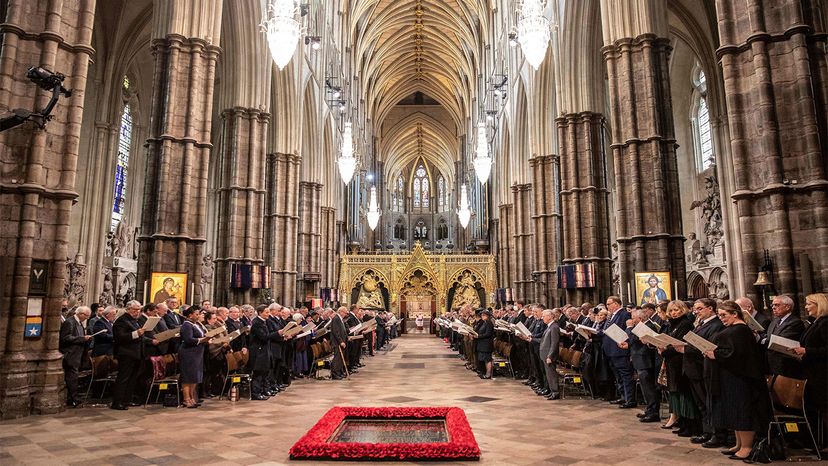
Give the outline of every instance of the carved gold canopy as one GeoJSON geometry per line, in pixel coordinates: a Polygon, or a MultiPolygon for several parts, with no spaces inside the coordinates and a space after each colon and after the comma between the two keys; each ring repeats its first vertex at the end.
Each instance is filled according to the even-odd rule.
{"type": "Polygon", "coordinates": [[[494,256],[490,255],[470,254],[435,254],[426,252],[418,241],[410,254],[390,254],[348,255],[342,256],[339,289],[340,295],[347,304],[351,304],[351,291],[365,283],[372,287],[375,282],[388,290],[391,310],[398,311],[400,296],[411,295],[421,296],[432,294],[436,295],[439,312],[445,311],[448,291],[465,276],[472,276],[478,278],[485,291],[487,302],[493,301],[496,277],[494,256]]]}

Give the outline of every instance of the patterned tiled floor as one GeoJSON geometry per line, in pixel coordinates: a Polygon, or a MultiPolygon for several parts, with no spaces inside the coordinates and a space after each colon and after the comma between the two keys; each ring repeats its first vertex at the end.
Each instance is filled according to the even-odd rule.
{"type": "Polygon", "coordinates": [[[715,451],[694,446],[653,424],[640,424],[634,417],[634,410],[620,410],[603,402],[575,399],[548,402],[510,378],[483,381],[464,368],[461,360],[441,356],[451,354],[440,340],[426,336],[408,336],[396,340],[394,349],[366,359],[367,366],[349,380],[337,381],[298,380],[287,392],[263,402],[208,401],[200,410],[153,407],[148,409],[132,408],[126,413],[93,406],[53,416],[36,416],[0,423],[0,464],[96,465],[101,464],[132,465],[167,464],[287,464],[289,448],[332,406],[456,406],[464,409],[481,449],[483,464],[624,464],[734,464],[715,451]],[[396,368],[413,360],[424,367],[415,369],[396,368]]]}

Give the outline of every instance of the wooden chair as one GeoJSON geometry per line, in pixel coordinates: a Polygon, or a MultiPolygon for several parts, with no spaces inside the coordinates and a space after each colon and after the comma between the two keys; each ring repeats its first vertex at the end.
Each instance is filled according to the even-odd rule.
{"type": "Polygon", "coordinates": [[[234,352],[225,354],[226,366],[226,376],[219,399],[220,401],[227,390],[229,400],[229,392],[235,384],[246,385],[248,389],[249,397],[252,401],[252,378],[250,374],[243,371],[246,366],[249,359],[249,353],[245,352],[234,352]]]}
{"type": "Polygon", "coordinates": [[[111,383],[115,382],[117,375],[117,361],[112,356],[106,355],[101,355],[93,358],[90,354],[89,358],[90,368],[89,381],[84,399],[84,401],[88,400],[94,383],[102,383],[104,384],[101,390],[101,395],[98,399],[102,399],[107,386],[111,383]]]}
{"type": "Polygon", "coordinates": [[[170,389],[170,386],[174,386],[177,400],[177,405],[180,406],[180,387],[178,369],[178,355],[166,355],[150,357],[150,361],[152,366],[153,377],[147,395],[144,406],[147,406],[153,390],[157,387],[156,396],[154,403],[158,402],[161,392],[170,389]]]}
{"type": "Polygon", "coordinates": [[[817,458],[821,460],[821,453],[805,411],[804,394],[807,381],[778,375],[770,379],[770,394],[773,410],[773,421],[769,423],[768,436],[770,438],[772,426],[778,425],[781,432],[798,432],[799,426],[803,424],[806,426],[815,450],[817,458]],[[792,425],[796,425],[795,430],[789,429],[792,425]]]}

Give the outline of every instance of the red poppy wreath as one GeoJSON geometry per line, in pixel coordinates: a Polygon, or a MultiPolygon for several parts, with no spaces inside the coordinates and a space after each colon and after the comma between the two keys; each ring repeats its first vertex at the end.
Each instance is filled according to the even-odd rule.
{"type": "Polygon", "coordinates": [[[290,451],[290,459],[343,460],[480,460],[480,450],[463,410],[455,407],[401,407],[379,408],[334,407],[319,420],[316,425],[294,444],[290,451]],[[378,421],[392,431],[401,432],[404,438],[406,422],[419,421],[438,421],[435,425],[445,425],[445,432],[440,440],[427,442],[418,441],[368,442],[340,441],[342,430],[347,422],[378,421]]]}

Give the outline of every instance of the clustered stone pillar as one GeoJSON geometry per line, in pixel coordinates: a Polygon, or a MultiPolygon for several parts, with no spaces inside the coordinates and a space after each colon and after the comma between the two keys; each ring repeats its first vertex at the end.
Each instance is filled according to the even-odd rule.
{"type": "Polygon", "coordinates": [[[257,109],[237,107],[223,111],[223,142],[220,159],[219,169],[218,216],[216,254],[216,301],[225,304],[255,302],[250,290],[237,290],[230,288],[231,268],[232,263],[259,265],[264,265],[264,238],[265,186],[267,133],[270,115],[257,109]]]}
{"type": "Polygon", "coordinates": [[[669,271],[672,279],[678,282],[679,290],[674,290],[673,297],[686,297],[685,263],[674,128],[672,116],[668,60],[671,49],[668,39],[651,33],[645,33],[637,36],[616,39],[602,49],[608,68],[609,99],[611,111],[610,122],[617,194],[616,199],[617,232],[622,289],[626,290],[626,283],[634,290],[634,272],[669,271]]]}
{"type": "Polygon", "coordinates": [[[514,249],[512,253],[515,258],[515,273],[514,280],[516,297],[530,301],[534,301],[534,283],[532,279],[533,261],[534,255],[533,250],[532,209],[531,201],[532,191],[532,183],[512,185],[514,212],[514,228],[511,234],[514,239],[514,249]]]}
{"type": "Polygon", "coordinates": [[[554,306],[558,299],[557,281],[557,266],[559,259],[558,246],[560,239],[561,213],[558,200],[559,182],[559,158],[554,155],[546,155],[533,157],[530,162],[533,174],[533,183],[538,189],[533,190],[534,196],[534,213],[533,217],[535,234],[535,271],[538,275],[538,299],[548,306],[554,306]]]}
{"type": "Polygon", "coordinates": [[[26,0],[10,0],[3,27],[2,59],[4,65],[0,72],[0,114],[9,114],[14,108],[43,109],[52,95],[25,78],[29,66],[40,66],[65,75],[64,87],[73,90],[72,97],[62,97],[52,114],[56,117],[42,129],[30,122],[0,133],[0,165],[3,176],[0,182],[0,205],[3,213],[0,217],[0,267],[0,418],[5,419],[34,414],[55,413],[64,407],[63,381],[58,341],[68,247],[67,243],[72,206],[78,195],[75,190],[79,141],[88,68],[93,51],[90,47],[96,0],[64,0],[60,2],[33,2],[26,0]],[[42,300],[42,332],[39,338],[25,338],[24,329],[30,299],[42,300]],[[45,285],[43,292],[30,296],[31,280],[40,281],[41,276],[45,285]]]}
{"type": "MultiPolygon", "coordinates": [[[[513,221],[513,204],[501,204],[499,207],[497,264],[500,284],[501,288],[514,288],[513,279],[515,275],[514,239],[512,235],[513,221]]],[[[513,299],[517,298],[514,294],[513,289],[513,299]]]]}
{"type": "Polygon", "coordinates": [[[299,298],[303,300],[305,295],[309,293],[314,296],[318,295],[320,291],[311,288],[314,283],[318,286],[322,271],[321,262],[322,253],[321,248],[321,193],[323,185],[319,183],[302,181],[299,185],[299,227],[298,240],[299,266],[297,288],[302,294],[299,298]]]}
{"type": "Polygon", "coordinates": [[[772,257],[774,283],[777,293],[803,294],[828,288],[828,157],[828,66],[826,52],[826,26],[817,0],[781,0],[770,3],[758,0],[733,1],[717,0],[717,11],[721,45],[717,52],[723,69],[735,182],[733,198],[737,205],[738,221],[742,228],[743,275],[741,279],[749,295],[756,296],[754,283],[766,248],[772,257]]]}
{"type": "Polygon", "coordinates": [[[611,267],[607,177],[603,138],[604,119],[601,114],[590,112],[564,114],[556,120],[560,153],[561,173],[561,207],[566,221],[563,225],[563,264],[583,264],[594,263],[596,288],[566,289],[567,302],[575,304],[586,302],[594,304],[611,293],[611,267]]]}
{"type": "MultiPolygon", "coordinates": [[[[215,68],[220,49],[202,39],[169,34],[163,38],[153,40],[152,48],[155,59],[151,121],[147,143],[147,168],[145,182],[138,265],[139,278],[149,279],[151,272],[186,272],[190,283],[200,284],[201,278],[201,266],[206,234],[207,189],[210,154],[212,149],[211,131],[215,68]]],[[[194,303],[200,301],[201,289],[195,285],[193,297],[187,289],[187,300],[194,303]]],[[[139,282],[139,296],[145,291],[139,282]]]]}
{"type": "Polygon", "coordinates": [[[293,305],[296,299],[297,267],[297,240],[299,225],[297,189],[301,157],[294,154],[274,153],[268,155],[267,175],[266,238],[268,237],[267,262],[271,267],[271,279],[272,298],[283,305],[293,305]]]}
{"type": "Polygon", "coordinates": [[[337,249],[338,229],[336,215],[336,209],[332,207],[323,207],[321,209],[321,226],[322,238],[324,242],[321,247],[322,264],[321,269],[322,270],[321,283],[322,287],[336,288],[339,283],[336,283],[337,273],[337,249]]]}

